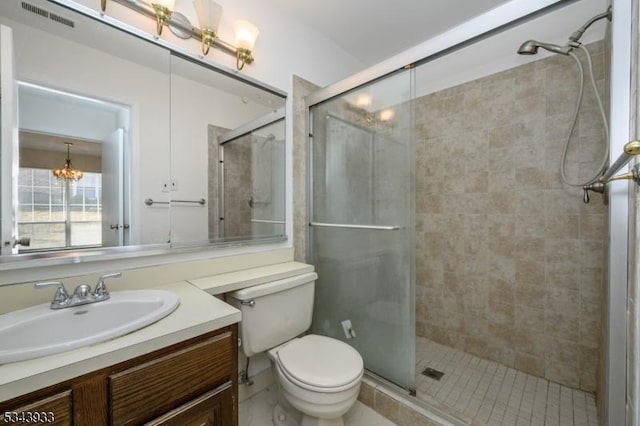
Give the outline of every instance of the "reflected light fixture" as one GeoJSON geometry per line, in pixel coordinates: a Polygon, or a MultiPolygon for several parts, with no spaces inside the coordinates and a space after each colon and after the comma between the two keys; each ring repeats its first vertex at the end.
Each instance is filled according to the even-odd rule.
{"type": "Polygon", "coordinates": [[[57,168],[53,170],[53,174],[58,180],[63,181],[77,181],[83,178],[83,172],[79,169],[73,168],[70,157],[70,148],[73,144],[67,141],[67,156],[63,168],[57,168]]]}
{"type": "Polygon", "coordinates": [[[175,0],[155,0],[152,2],[152,6],[155,12],[157,25],[157,33],[159,37],[162,32],[165,22],[169,20],[175,5],[175,0]]]}
{"type": "Polygon", "coordinates": [[[390,108],[380,111],[380,120],[383,121],[387,121],[391,120],[395,117],[395,113],[394,109],[390,108]]]}
{"type": "Polygon", "coordinates": [[[239,20],[234,23],[234,29],[236,40],[237,51],[236,56],[237,57],[236,66],[238,70],[242,70],[245,64],[249,64],[253,62],[252,51],[259,33],[259,31],[257,27],[251,23],[245,20],[239,20]]]}
{"type": "Polygon", "coordinates": [[[371,95],[367,94],[360,94],[356,99],[356,107],[365,109],[371,106],[373,100],[371,95]]]}
{"type": "Polygon", "coordinates": [[[211,0],[193,0],[194,5],[200,26],[202,46],[202,51],[203,55],[207,55],[212,44],[217,37],[218,28],[223,9],[220,5],[211,0]]]}
{"type": "MultiPolygon", "coordinates": [[[[200,40],[202,45],[202,55],[208,55],[211,46],[217,47],[223,52],[236,56],[236,68],[241,71],[245,64],[251,64],[254,60],[252,53],[259,31],[256,26],[245,20],[238,21],[233,25],[236,38],[236,46],[222,40],[218,36],[218,28],[223,8],[212,0],[192,0],[195,8],[200,28],[193,26],[185,16],[174,10],[175,0],[151,0],[150,4],[142,0],[108,0],[126,7],[134,11],[155,19],[157,23],[157,35],[161,36],[164,25],[168,26],[177,37],[186,39],[193,38],[200,40]]],[[[107,0],[101,0],[100,5],[103,15],[106,10],[107,0]]]]}

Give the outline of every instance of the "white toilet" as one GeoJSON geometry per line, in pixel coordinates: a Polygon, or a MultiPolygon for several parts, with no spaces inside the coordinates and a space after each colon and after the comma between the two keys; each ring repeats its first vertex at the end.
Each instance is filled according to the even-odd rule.
{"type": "Polygon", "coordinates": [[[278,386],[280,404],[274,410],[274,421],[275,425],[292,424],[291,419],[301,419],[300,426],[340,426],[344,424],[342,417],[356,401],[364,369],[362,357],[354,348],[340,341],[326,336],[314,335],[299,336],[311,326],[316,273],[307,273],[300,275],[251,287],[231,293],[229,301],[243,312],[240,332],[243,351],[247,357],[266,351],[272,361],[273,370],[278,386]]]}

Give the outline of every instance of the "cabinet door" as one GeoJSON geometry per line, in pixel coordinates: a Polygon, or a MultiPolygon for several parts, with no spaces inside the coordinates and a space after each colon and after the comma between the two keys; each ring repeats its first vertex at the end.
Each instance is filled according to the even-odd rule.
{"type": "Polygon", "coordinates": [[[216,336],[181,350],[109,376],[111,421],[113,425],[141,424],[174,409],[232,379],[234,340],[230,331],[216,336]]]}
{"type": "Polygon", "coordinates": [[[148,426],[231,426],[233,415],[233,391],[231,382],[230,382],[218,388],[206,393],[200,397],[193,400],[146,424],[148,426]]]}
{"type": "Polygon", "coordinates": [[[2,418],[0,418],[0,424],[21,425],[43,424],[61,426],[72,426],[71,406],[72,408],[71,391],[65,391],[46,398],[44,398],[29,404],[7,410],[3,409],[2,418]]]}

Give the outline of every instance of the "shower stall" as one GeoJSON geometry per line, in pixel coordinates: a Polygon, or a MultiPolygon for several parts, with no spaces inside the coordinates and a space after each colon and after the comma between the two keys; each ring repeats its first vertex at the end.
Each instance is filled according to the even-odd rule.
{"type": "Polygon", "coordinates": [[[319,274],[312,331],[348,342],[362,354],[368,372],[400,387],[412,400],[441,408],[458,419],[479,424],[549,424],[598,425],[595,393],[603,391],[598,375],[606,356],[602,338],[606,322],[605,264],[607,207],[598,199],[583,205],[581,189],[570,182],[592,183],[608,157],[608,134],[602,111],[607,109],[609,48],[604,29],[610,13],[599,6],[583,11],[578,4],[564,7],[580,23],[566,29],[567,17],[556,18],[556,9],[487,32],[373,79],[365,71],[358,85],[348,80],[309,97],[309,233],[307,257],[319,274]],[[546,43],[528,40],[544,22],[558,26],[558,35],[546,43]],[[540,54],[533,62],[516,53],[534,53],[539,46],[558,55],[540,54]],[[593,62],[578,76],[576,61],[593,62]],[[552,44],[572,34],[567,46],[552,44]],[[581,78],[594,82],[583,93],[581,78]]]}

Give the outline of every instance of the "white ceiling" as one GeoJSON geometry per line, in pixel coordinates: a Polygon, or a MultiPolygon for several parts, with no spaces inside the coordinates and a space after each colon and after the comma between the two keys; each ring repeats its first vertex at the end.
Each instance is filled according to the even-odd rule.
{"type": "Polygon", "coordinates": [[[370,66],[411,47],[454,26],[509,1],[507,0],[329,0],[260,0],[270,4],[326,36],[365,65],[370,66]]]}

